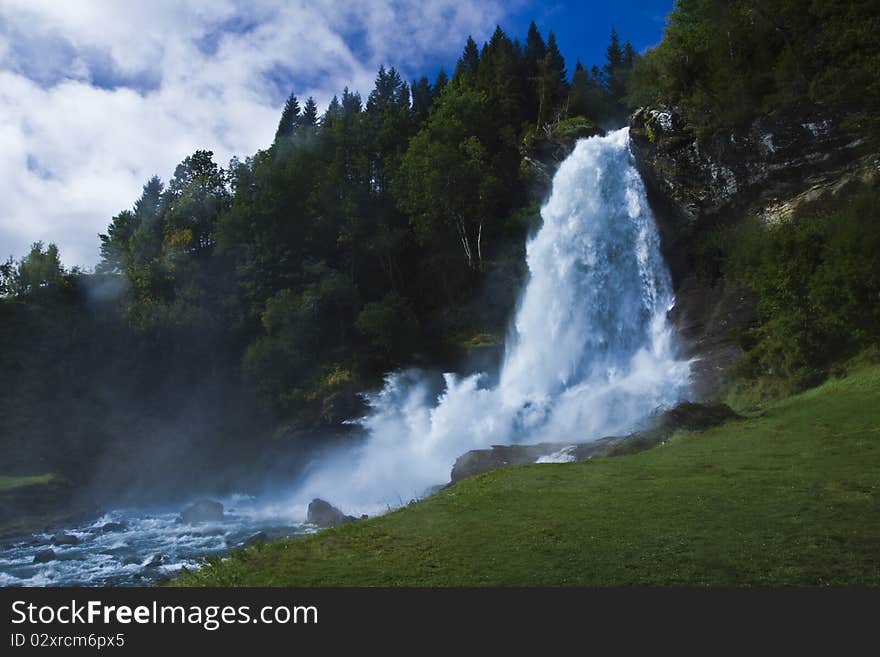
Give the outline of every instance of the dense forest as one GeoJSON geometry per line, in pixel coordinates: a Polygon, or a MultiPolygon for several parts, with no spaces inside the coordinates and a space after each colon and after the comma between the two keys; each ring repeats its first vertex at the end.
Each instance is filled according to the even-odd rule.
{"type": "MultiPolygon", "coordinates": [[[[56,471],[82,483],[98,476],[113,491],[166,480],[168,487],[214,485],[229,474],[223,463],[272,465],[288,477],[300,454],[322,440],[339,439],[339,422],[363,411],[358,392],[378,386],[384,373],[400,366],[456,367],[469,348],[500,344],[524,276],[524,242],[540,220],[541,191],[527,162],[543,145],[624,125],[632,109],[643,104],[679,107],[700,134],[716,132],[791,104],[814,103],[847,112],[855,129],[875,139],[880,98],[880,15],[874,1],[844,2],[678,0],[661,45],[640,56],[612,30],[603,66],[568,68],[551,31],[544,39],[533,22],[523,42],[499,29],[481,46],[469,37],[450,75],[406,81],[395,68],[380,68],[368,96],[345,88],[322,113],[312,98],[288,97],[271,147],[222,166],[204,149],[184,158],[169,180],[149,179],[132,207],[114,216],[100,238],[101,260],[93,272],[62,268],[56,246],[36,243],[29,253],[0,267],[0,369],[8,386],[0,401],[0,432],[7,468],[16,473],[56,471]]],[[[843,218],[776,227],[771,240],[714,232],[699,248],[707,276],[736,276],[760,295],[763,329],[742,339],[751,354],[739,375],[754,378],[778,371],[805,384],[827,374],[836,356],[849,356],[879,339],[877,192],[869,188],[845,208],[822,211],[843,218]]]]}

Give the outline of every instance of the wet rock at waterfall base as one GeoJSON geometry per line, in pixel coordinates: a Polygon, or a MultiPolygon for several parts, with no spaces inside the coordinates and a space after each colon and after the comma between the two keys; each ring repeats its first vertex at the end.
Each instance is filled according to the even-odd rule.
{"type": "Polygon", "coordinates": [[[164,561],[164,555],[160,554],[156,554],[148,563],[144,564],[144,568],[156,568],[162,565],[164,561]]]}
{"type": "Polygon", "coordinates": [[[187,523],[214,522],[224,520],[224,508],[222,504],[218,502],[210,500],[200,500],[183,510],[181,514],[181,521],[187,523]]]}
{"type": "Polygon", "coordinates": [[[127,523],[123,522],[109,522],[102,525],[99,529],[99,531],[104,533],[124,531],[127,529],[127,523]]]}
{"type": "Polygon", "coordinates": [[[49,562],[57,559],[57,555],[55,551],[51,549],[45,549],[37,552],[32,562],[36,564],[49,562]]]}
{"type": "Polygon", "coordinates": [[[620,456],[637,453],[657,446],[678,430],[700,431],[740,417],[725,404],[715,403],[704,404],[685,402],[656,416],[645,430],[622,436],[611,436],[585,443],[544,443],[532,445],[495,445],[488,449],[472,450],[459,457],[454,464],[451,474],[451,484],[455,483],[465,478],[507,466],[537,463],[562,463],[614,456],[620,456]]]}
{"type": "Polygon", "coordinates": [[[75,545],[79,543],[78,537],[74,535],[65,533],[59,533],[54,535],[51,541],[53,545],[75,545]]]}
{"type": "Polygon", "coordinates": [[[355,521],[355,517],[347,515],[326,501],[317,498],[312,500],[308,507],[307,518],[307,522],[323,528],[335,527],[344,524],[355,521]]]}

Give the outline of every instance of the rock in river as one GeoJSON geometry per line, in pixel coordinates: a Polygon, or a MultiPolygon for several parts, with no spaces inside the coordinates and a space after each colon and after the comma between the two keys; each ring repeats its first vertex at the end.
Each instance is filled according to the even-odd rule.
{"type": "Polygon", "coordinates": [[[79,543],[78,537],[74,535],[65,533],[62,532],[54,535],[52,539],[52,545],[75,545],[79,543]]]}
{"type": "Polygon", "coordinates": [[[222,504],[218,502],[210,500],[200,500],[183,510],[181,514],[181,521],[187,523],[193,523],[219,521],[224,520],[224,508],[222,504]]]}
{"type": "Polygon", "coordinates": [[[164,555],[160,554],[156,554],[148,563],[144,564],[144,568],[156,568],[162,565],[164,561],[164,555]]]}
{"type": "Polygon", "coordinates": [[[55,560],[58,557],[54,550],[50,549],[45,549],[37,552],[33,559],[33,563],[44,563],[55,560]]]}

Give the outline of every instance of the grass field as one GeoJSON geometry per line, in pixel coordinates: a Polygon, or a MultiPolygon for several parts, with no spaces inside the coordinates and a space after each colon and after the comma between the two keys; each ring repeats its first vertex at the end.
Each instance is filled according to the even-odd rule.
{"type": "Polygon", "coordinates": [[[269,543],[237,552],[177,578],[171,585],[242,586],[330,586],[747,585],[880,585],[880,367],[874,366],[766,407],[759,413],[700,433],[677,433],[665,444],[637,455],[566,464],[528,465],[496,471],[467,480],[395,513],[301,538],[269,543]]]}

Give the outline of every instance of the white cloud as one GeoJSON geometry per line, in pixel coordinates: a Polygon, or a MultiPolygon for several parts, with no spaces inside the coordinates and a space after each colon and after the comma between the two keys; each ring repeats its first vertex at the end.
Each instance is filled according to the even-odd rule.
{"type": "Polygon", "coordinates": [[[334,2],[330,0],[262,0],[255,2],[224,0],[159,1],[140,3],[109,0],[0,0],[0,258],[23,255],[33,240],[56,241],[66,265],[94,265],[98,257],[98,233],[105,230],[111,216],[133,204],[145,180],[156,173],[166,180],[180,160],[200,147],[215,151],[215,160],[224,165],[232,155],[246,156],[270,144],[288,83],[301,99],[313,95],[322,107],[346,85],[369,94],[378,64],[394,65],[411,77],[437,58],[452,62],[470,32],[479,40],[487,38],[504,12],[500,0],[469,4],[454,0],[334,2]]]}

